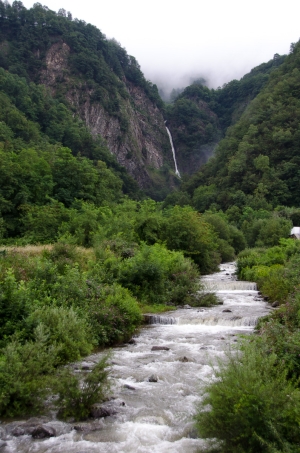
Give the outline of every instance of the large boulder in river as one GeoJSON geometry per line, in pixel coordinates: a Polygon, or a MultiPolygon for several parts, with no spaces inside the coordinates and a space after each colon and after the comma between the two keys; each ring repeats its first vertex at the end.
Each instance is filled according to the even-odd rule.
{"type": "Polygon", "coordinates": [[[56,431],[53,427],[45,425],[37,425],[32,431],[32,437],[36,439],[42,439],[56,436],[56,431]]]}
{"type": "Polygon", "coordinates": [[[94,404],[91,409],[90,413],[91,417],[95,418],[99,418],[111,416],[116,414],[116,411],[111,408],[106,407],[99,404],[94,404]]]}

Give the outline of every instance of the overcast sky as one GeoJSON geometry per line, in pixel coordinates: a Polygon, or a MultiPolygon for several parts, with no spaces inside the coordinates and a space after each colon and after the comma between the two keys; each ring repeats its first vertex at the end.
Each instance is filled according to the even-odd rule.
{"type": "MultiPolygon", "coordinates": [[[[154,0],[148,1],[134,0],[39,0],[53,11],[63,8],[71,12],[73,16],[95,25],[109,38],[113,37],[132,55],[137,59],[146,77],[156,83],[176,87],[186,86],[192,77],[205,77],[210,87],[217,87],[235,78],[239,79],[255,66],[272,58],[275,53],[288,54],[291,42],[297,42],[300,37],[300,0],[205,0],[154,0]]],[[[28,8],[36,2],[29,0],[23,0],[23,4],[28,8]]]]}

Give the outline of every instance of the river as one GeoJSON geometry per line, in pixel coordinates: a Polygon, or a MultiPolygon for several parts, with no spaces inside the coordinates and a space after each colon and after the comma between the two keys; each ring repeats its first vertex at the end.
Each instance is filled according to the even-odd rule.
{"type": "MultiPolygon", "coordinates": [[[[0,447],[1,453],[122,453],[197,453],[205,441],[197,438],[193,425],[193,415],[200,400],[200,390],[213,376],[213,366],[219,358],[225,358],[225,353],[231,346],[236,344],[238,335],[251,332],[259,317],[269,313],[270,308],[259,296],[254,283],[235,281],[235,270],[234,263],[221,264],[221,272],[202,278],[204,284],[211,290],[215,290],[224,304],[209,308],[179,309],[174,312],[150,318],[151,324],[142,329],[134,339],[134,344],[114,348],[112,359],[112,374],[114,399],[108,403],[108,407],[116,413],[111,416],[86,423],[66,424],[47,417],[37,420],[56,430],[56,436],[41,440],[33,440],[30,435],[11,436],[11,431],[23,423],[19,422],[1,425],[6,446],[0,447]]],[[[99,359],[99,355],[95,354],[85,359],[84,366],[88,368],[99,359]]]]}

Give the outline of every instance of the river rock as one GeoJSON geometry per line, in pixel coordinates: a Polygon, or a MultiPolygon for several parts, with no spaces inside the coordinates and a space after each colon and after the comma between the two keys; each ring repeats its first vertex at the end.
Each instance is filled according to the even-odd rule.
{"type": "Polygon", "coordinates": [[[128,384],[124,384],[124,388],[134,391],[136,390],[136,388],[128,384]]]}
{"type": "Polygon", "coordinates": [[[94,404],[91,409],[90,414],[91,417],[95,418],[99,418],[111,416],[116,414],[116,411],[111,408],[109,408],[102,406],[98,404],[94,404]]]}
{"type": "Polygon", "coordinates": [[[42,439],[56,436],[56,431],[53,427],[44,425],[38,425],[33,429],[32,434],[31,432],[33,438],[38,439],[42,439]]]}
{"type": "Polygon", "coordinates": [[[280,305],[278,301],[274,301],[271,305],[271,307],[275,308],[279,306],[280,305]]]}
{"type": "Polygon", "coordinates": [[[128,344],[135,345],[137,344],[136,340],[133,338],[131,338],[128,342],[128,344]]]}
{"type": "Polygon", "coordinates": [[[24,428],[20,426],[16,426],[12,429],[11,434],[12,435],[16,437],[19,437],[26,434],[26,432],[24,428]]]}
{"type": "Polygon", "coordinates": [[[0,440],[0,450],[6,446],[8,444],[4,441],[0,440]]]}
{"type": "Polygon", "coordinates": [[[161,346],[153,346],[151,349],[151,351],[169,351],[170,349],[169,347],[161,346]]]}
{"type": "Polygon", "coordinates": [[[229,309],[225,309],[221,312],[230,312],[231,314],[232,310],[229,309]]]}
{"type": "Polygon", "coordinates": [[[181,357],[178,359],[178,361],[183,362],[189,362],[189,359],[185,356],[181,357]]]}
{"type": "Polygon", "coordinates": [[[148,382],[152,382],[154,383],[158,382],[158,376],[154,374],[152,375],[148,378],[148,382]]]}
{"type": "Polygon", "coordinates": [[[185,309],[192,309],[192,307],[188,304],[186,304],[182,307],[185,309]]]}

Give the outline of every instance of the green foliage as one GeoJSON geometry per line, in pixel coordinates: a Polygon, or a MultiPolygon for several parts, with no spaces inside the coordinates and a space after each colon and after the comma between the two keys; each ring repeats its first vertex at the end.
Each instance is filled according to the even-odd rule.
{"type": "Polygon", "coordinates": [[[269,297],[270,301],[277,301],[283,304],[292,293],[297,289],[297,291],[300,283],[299,275],[300,263],[299,255],[300,251],[300,243],[292,239],[281,239],[280,245],[267,249],[251,249],[241,252],[238,258],[237,267],[239,278],[252,281],[256,281],[260,290],[269,297]]]}
{"type": "Polygon", "coordinates": [[[110,386],[108,379],[109,370],[108,367],[108,356],[104,356],[93,368],[91,372],[83,374],[74,374],[73,370],[69,368],[62,369],[58,375],[58,379],[55,381],[54,388],[58,395],[58,399],[56,403],[59,408],[59,416],[63,419],[71,418],[77,421],[83,420],[89,417],[93,404],[103,402],[107,397],[110,386]]]}
{"type": "Polygon", "coordinates": [[[15,341],[11,342],[1,351],[0,362],[0,415],[6,417],[13,417],[40,411],[43,406],[44,399],[49,392],[49,377],[53,371],[53,358],[55,357],[56,349],[54,345],[48,346],[48,338],[42,326],[38,326],[35,332],[35,340],[27,342],[23,345],[15,341]]]}
{"type": "Polygon", "coordinates": [[[136,299],[130,293],[127,289],[117,284],[101,287],[97,286],[90,280],[89,289],[88,298],[84,304],[84,310],[87,314],[88,320],[93,334],[96,339],[98,345],[109,345],[123,341],[132,335],[134,331],[141,323],[141,311],[136,299]]]}
{"type": "Polygon", "coordinates": [[[88,354],[92,351],[93,345],[91,331],[90,327],[85,319],[77,314],[73,308],[68,309],[63,307],[44,307],[32,312],[26,321],[31,327],[35,325],[42,325],[47,338],[47,344],[56,346],[56,352],[53,361],[55,366],[61,365],[75,361],[88,354]]]}
{"type": "MultiPolygon", "coordinates": [[[[189,174],[194,173],[196,163],[199,169],[213,153],[215,144],[219,141],[230,126],[238,121],[252,99],[254,99],[267,83],[273,71],[283,63],[285,56],[278,56],[276,58],[255,68],[240,80],[234,80],[220,87],[216,90],[207,88],[203,79],[198,80],[183,90],[178,90],[178,96],[171,100],[175,101],[166,110],[169,128],[171,129],[175,145],[179,167],[189,174]]],[[[194,202],[198,210],[208,209],[211,203],[215,202],[219,194],[215,194],[214,200],[209,203],[209,197],[205,197],[202,203],[199,190],[194,202]]],[[[245,167],[243,158],[241,155],[231,163],[231,168],[235,173],[245,167]]],[[[207,180],[201,183],[204,187],[212,183],[207,180]]],[[[193,182],[188,183],[192,186],[193,182]]]]}
{"type": "Polygon", "coordinates": [[[239,453],[258,452],[264,453],[283,452],[298,452],[300,443],[299,428],[300,420],[299,416],[300,338],[299,332],[300,320],[299,314],[300,302],[300,242],[292,239],[281,239],[280,245],[270,248],[246,249],[239,254],[238,263],[239,278],[257,281],[260,289],[272,301],[276,300],[281,303],[280,307],[272,312],[266,317],[260,319],[255,336],[241,342],[239,352],[234,351],[229,354],[227,362],[221,361],[215,370],[215,378],[203,391],[204,397],[196,417],[198,430],[201,437],[211,438],[212,451],[223,453],[235,452],[239,453]]]}
{"type": "Polygon", "coordinates": [[[281,451],[288,452],[296,452],[300,441],[299,432],[299,413],[300,393],[292,381],[286,380],[287,370],[282,366],[276,365],[277,359],[275,354],[265,355],[262,350],[257,350],[257,343],[244,344],[243,353],[229,355],[227,364],[219,363],[219,368],[215,370],[216,380],[205,389],[206,394],[201,404],[201,408],[196,417],[198,430],[201,437],[208,438],[215,438],[220,452],[252,453],[281,451]]]}
{"type": "Polygon", "coordinates": [[[201,273],[203,274],[212,272],[216,270],[219,263],[219,256],[217,252],[217,247],[215,241],[216,237],[212,229],[209,224],[204,221],[200,215],[188,207],[182,207],[176,206],[165,213],[167,221],[161,239],[165,242],[168,248],[172,250],[179,250],[183,252],[185,256],[190,257],[199,267],[201,273]]]}
{"type": "Polygon", "coordinates": [[[41,206],[27,204],[22,206],[23,215],[21,220],[23,227],[24,238],[27,243],[34,243],[47,244],[56,241],[59,233],[59,229],[62,223],[69,221],[70,217],[70,212],[66,209],[64,205],[56,200],[51,199],[49,204],[41,206]]]}
{"type": "Polygon", "coordinates": [[[125,286],[129,288],[136,297],[144,303],[163,304],[177,304],[188,303],[197,289],[197,272],[195,268],[189,260],[183,257],[183,253],[167,250],[164,246],[157,244],[150,246],[144,244],[134,256],[125,260],[121,263],[119,281],[125,286]]]}
{"type": "Polygon", "coordinates": [[[0,345],[4,345],[9,337],[15,333],[15,331],[21,331],[24,327],[24,318],[28,315],[29,309],[28,305],[29,297],[29,292],[26,287],[24,281],[17,282],[14,273],[12,269],[8,269],[3,279],[0,283],[0,345]]]}
{"type": "MultiPolygon", "coordinates": [[[[213,157],[190,182],[184,185],[183,190],[188,192],[192,196],[202,209],[201,202],[197,194],[198,187],[216,186],[212,200],[207,200],[225,210],[232,206],[251,206],[254,210],[262,209],[271,210],[279,205],[285,205],[291,207],[299,204],[299,195],[297,191],[297,181],[299,170],[298,154],[299,140],[299,85],[300,81],[299,62],[300,44],[296,43],[293,53],[284,59],[283,63],[278,67],[276,58],[267,71],[268,75],[260,86],[261,90],[250,90],[244,101],[244,107],[240,112],[244,111],[242,115],[235,115],[233,119],[235,124],[227,129],[225,137],[219,144],[213,157]],[[244,109],[251,98],[253,99],[245,111],[244,109]]],[[[224,94],[221,106],[232,108],[238,105],[238,92],[240,83],[250,81],[249,77],[244,77],[240,82],[232,81],[219,92],[220,100],[224,94]],[[227,104],[226,98],[228,94],[231,99],[227,104]]],[[[212,109],[222,115],[219,106],[211,104],[212,109]]],[[[227,113],[226,126],[229,126],[227,113]]]]}

